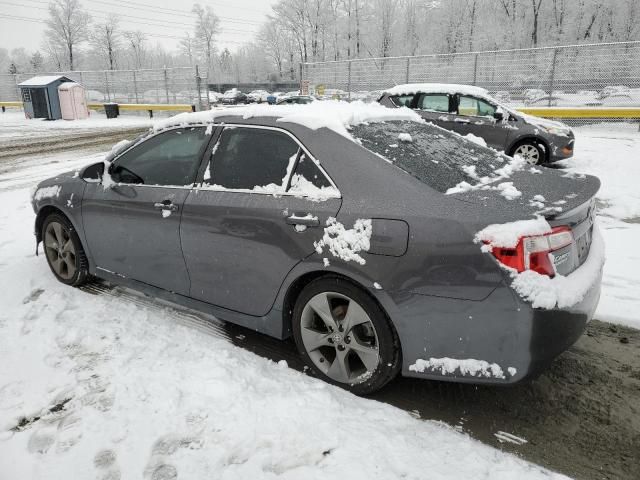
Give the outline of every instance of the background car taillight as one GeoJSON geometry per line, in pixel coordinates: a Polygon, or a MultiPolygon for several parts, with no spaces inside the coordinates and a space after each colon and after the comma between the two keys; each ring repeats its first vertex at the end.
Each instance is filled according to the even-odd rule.
{"type": "Polygon", "coordinates": [[[519,241],[515,248],[511,248],[493,247],[492,252],[496,259],[506,266],[515,269],[520,273],[526,270],[531,270],[541,274],[553,277],[555,273],[553,262],[550,254],[573,243],[574,239],[571,231],[568,227],[563,226],[556,227],[548,234],[537,236],[522,237],[519,241]]]}

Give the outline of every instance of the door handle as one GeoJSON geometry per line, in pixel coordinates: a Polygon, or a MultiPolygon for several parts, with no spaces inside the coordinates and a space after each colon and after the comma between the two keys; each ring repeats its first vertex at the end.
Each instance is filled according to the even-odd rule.
{"type": "Polygon", "coordinates": [[[310,227],[317,226],[321,225],[317,217],[310,214],[303,216],[298,216],[294,214],[286,218],[286,223],[290,225],[302,225],[310,227]]]}
{"type": "Polygon", "coordinates": [[[176,211],[178,210],[178,206],[174,204],[167,200],[168,201],[154,203],[154,208],[159,209],[172,211],[176,211]]]}
{"type": "Polygon", "coordinates": [[[467,124],[471,123],[470,120],[456,117],[454,120],[454,122],[459,123],[467,124]]]}

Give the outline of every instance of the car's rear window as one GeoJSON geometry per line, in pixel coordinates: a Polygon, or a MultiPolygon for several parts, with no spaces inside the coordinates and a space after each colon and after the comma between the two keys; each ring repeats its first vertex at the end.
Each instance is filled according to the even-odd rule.
{"type": "Polygon", "coordinates": [[[384,157],[400,168],[438,191],[443,192],[463,181],[475,184],[478,177],[491,176],[497,168],[502,167],[507,158],[494,151],[466,140],[457,135],[429,124],[406,121],[388,121],[390,122],[363,124],[352,128],[351,133],[353,137],[361,141],[362,146],[375,153],[384,157]]]}

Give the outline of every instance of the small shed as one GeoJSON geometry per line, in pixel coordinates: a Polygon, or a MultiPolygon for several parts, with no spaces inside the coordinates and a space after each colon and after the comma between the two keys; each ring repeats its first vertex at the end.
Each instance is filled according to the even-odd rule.
{"type": "Polygon", "coordinates": [[[58,87],[65,82],[73,82],[69,78],[59,75],[51,76],[37,76],[23,82],[18,85],[20,87],[24,110],[26,118],[45,118],[50,120],[61,119],[62,115],[59,102],[58,87]]]}
{"type": "Polygon", "coordinates": [[[88,112],[85,95],[85,90],[83,86],[74,82],[66,82],[61,84],[58,88],[59,99],[62,118],[66,120],[83,119],[88,117],[88,112]]]}

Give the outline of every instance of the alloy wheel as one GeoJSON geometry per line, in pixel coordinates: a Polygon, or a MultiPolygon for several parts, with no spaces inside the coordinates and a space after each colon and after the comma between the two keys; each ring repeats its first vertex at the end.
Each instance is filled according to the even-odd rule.
{"type": "Polygon", "coordinates": [[[535,146],[531,144],[523,144],[518,147],[514,152],[514,157],[519,156],[523,158],[527,163],[535,165],[540,162],[540,153],[539,149],[535,146]]]}
{"type": "Polygon", "coordinates": [[[59,222],[53,221],[47,225],[44,237],[44,247],[47,258],[51,267],[58,276],[65,280],[71,279],[74,275],[76,271],[76,251],[68,228],[59,222]]]}
{"type": "Polygon", "coordinates": [[[377,368],[380,360],[378,337],[373,322],[362,306],[348,296],[335,292],[322,292],[311,298],[304,307],[301,316],[301,337],[305,350],[316,367],[333,380],[340,383],[355,384],[366,381],[377,368]]]}

